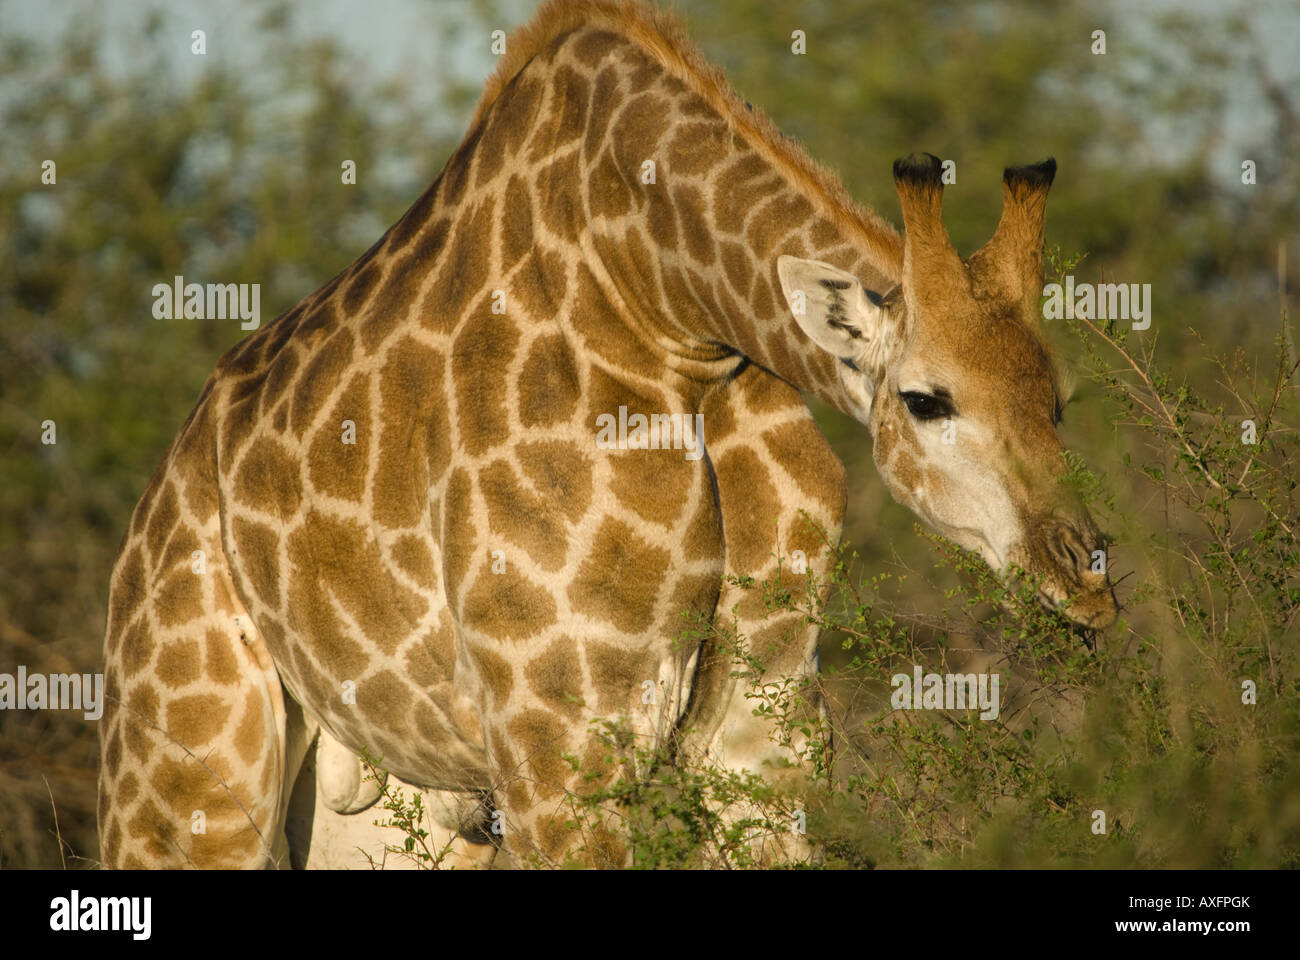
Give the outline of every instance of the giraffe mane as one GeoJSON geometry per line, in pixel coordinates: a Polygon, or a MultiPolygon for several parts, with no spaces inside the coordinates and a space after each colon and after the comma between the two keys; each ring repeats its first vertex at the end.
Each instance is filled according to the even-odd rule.
{"type": "Polygon", "coordinates": [[[852,198],[837,175],[819,163],[780,130],[759,108],[750,106],[733,90],[722,69],[709,62],[687,35],[674,14],[634,0],[545,0],[531,21],[513,32],[507,39],[506,52],[487,82],[470,126],[470,136],[484,121],[488,110],[515,76],[553,40],[572,30],[587,26],[605,29],[630,41],[715,109],[748,144],[768,160],[818,207],[820,213],[847,235],[860,237],[875,263],[896,283],[902,277],[903,243],[898,230],[852,198]]]}

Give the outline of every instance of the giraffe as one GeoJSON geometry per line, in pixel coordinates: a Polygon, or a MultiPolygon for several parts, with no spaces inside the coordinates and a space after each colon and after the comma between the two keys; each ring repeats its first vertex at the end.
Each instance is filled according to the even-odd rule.
{"type": "Polygon", "coordinates": [[[793,614],[772,617],[727,574],[765,578],[798,549],[808,557],[807,572],[782,574],[795,586],[824,580],[830,561],[812,524],[838,539],[847,497],[846,473],[814,422],[803,395],[815,396],[865,425],[886,488],[925,521],[1003,570],[1013,563],[1042,578],[1042,599],[1082,625],[1101,629],[1116,617],[1110,582],[1086,562],[1101,536],[1084,508],[1063,491],[1059,384],[1037,317],[1045,207],[1054,161],[1005,171],[1002,216],[988,244],[963,260],[942,227],[940,161],[924,154],[894,164],[905,233],[854,202],[837,179],[739,98],[665,13],[615,0],[550,0],[511,38],[460,145],[434,183],[373,247],[327,284],[223,356],[135,510],[112,576],[105,646],[108,703],[101,728],[99,826],[105,866],[285,867],[322,816],[353,817],[375,799],[377,785],[360,779],[357,754],[379,754],[390,775],[426,791],[465,863],[490,863],[497,846],[487,826],[500,817],[502,846],[515,858],[621,865],[628,853],[613,833],[567,829],[563,799],[588,789],[563,757],[598,766],[602,750],[586,729],[592,716],[625,717],[635,735],[656,744],[675,738],[737,770],[766,771],[780,752],[725,655],[706,645],[677,644],[683,611],[730,619],[763,655],[764,677],[812,676],[817,630],[793,614]],[[594,442],[601,416],[700,416],[703,455],[648,442],[644,430],[611,450],[594,442]]]}

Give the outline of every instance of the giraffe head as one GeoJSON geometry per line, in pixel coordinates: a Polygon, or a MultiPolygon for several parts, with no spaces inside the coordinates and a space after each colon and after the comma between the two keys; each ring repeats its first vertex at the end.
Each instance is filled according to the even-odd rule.
{"type": "Polygon", "coordinates": [[[816,345],[841,359],[840,380],[874,439],[874,460],[892,495],[943,535],[980,554],[998,571],[1015,564],[1042,579],[1042,599],[1085,627],[1102,628],[1115,621],[1117,607],[1106,572],[1094,572],[1094,551],[1104,550],[1101,534],[1078,498],[1061,481],[1068,467],[1057,431],[1063,402],[1053,360],[1042,334],[1039,318],[1045,202],[1055,171],[1055,160],[1004,171],[1002,216],[992,239],[964,261],[952,246],[941,219],[942,168],[939,159],[926,155],[896,161],[893,173],[903,212],[905,235],[901,281],[890,290],[870,291],[853,275],[823,262],[782,256],[777,264],[782,288],[800,326],[816,345]]]}

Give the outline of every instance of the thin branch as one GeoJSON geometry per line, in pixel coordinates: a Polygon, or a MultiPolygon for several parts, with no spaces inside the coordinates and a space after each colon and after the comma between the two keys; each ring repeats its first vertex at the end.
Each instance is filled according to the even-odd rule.
{"type": "Polygon", "coordinates": [[[42,773],[42,779],[46,786],[50,801],[54,819],[56,840],[58,842],[62,866],[62,869],[67,870],[67,862],[64,853],[64,842],[61,835],[56,807],[51,789],[47,779],[42,773]]]}

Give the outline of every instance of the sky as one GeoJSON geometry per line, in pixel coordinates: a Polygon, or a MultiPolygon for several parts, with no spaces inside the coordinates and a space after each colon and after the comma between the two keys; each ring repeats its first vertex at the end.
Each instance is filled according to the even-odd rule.
{"type": "MultiPolygon", "coordinates": [[[[309,3],[290,4],[292,30],[304,37],[316,36],[337,41],[359,77],[377,82],[400,76],[409,81],[415,107],[439,106],[440,77],[447,73],[476,88],[494,67],[490,36],[479,31],[446,45],[437,38],[478,23],[472,0],[313,0],[309,3]]],[[[172,63],[181,82],[198,78],[206,62],[190,53],[190,31],[201,28],[207,32],[208,64],[220,60],[237,65],[255,87],[265,55],[257,22],[272,4],[258,0],[69,0],[57,4],[33,0],[0,0],[0,37],[13,32],[48,41],[56,40],[72,23],[99,22],[104,30],[102,56],[109,69],[125,69],[133,57],[132,41],[151,11],[162,11],[166,31],[176,36],[172,63]]],[[[1164,11],[1213,12],[1236,10],[1248,14],[1268,71],[1284,89],[1300,89],[1300,0],[1116,0],[1109,14],[1099,14],[1099,21],[1149,35],[1151,14],[1164,11]]],[[[1264,117],[1254,85],[1244,81],[1229,88],[1225,140],[1229,144],[1260,137],[1264,117]]],[[[500,28],[508,32],[529,17],[538,0],[497,0],[504,13],[500,28]]],[[[441,135],[465,124],[469,116],[448,116],[445,108],[426,113],[441,135]]],[[[1177,143],[1155,143],[1157,151],[1177,151],[1177,143]]],[[[797,10],[799,0],[782,0],[783,11],[797,10]]],[[[689,11],[691,0],[678,0],[677,5],[689,11]]],[[[1151,130],[1152,137],[1164,137],[1164,131],[1151,130]]]]}

